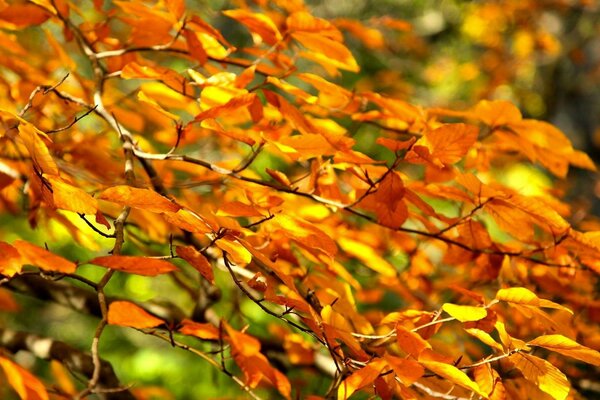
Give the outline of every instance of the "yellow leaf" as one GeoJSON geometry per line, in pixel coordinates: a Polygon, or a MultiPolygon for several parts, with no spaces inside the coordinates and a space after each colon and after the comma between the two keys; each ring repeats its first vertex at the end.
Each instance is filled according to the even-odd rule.
{"type": "Polygon", "coordinates": [[[123,206],[128,206],[156,213],[167,212],[175,213],[182,208],[168,199],[153,191],[148,189],[142,189],[124,185],[107,188],[101,193],[98,198],[119,204],[123,206]]]}
{"type": "Polygon", "coordinates": [[[496,297],[497,300],[504,301],[511,303],[525,305],[563,310],[573,314],[571,310],[561,305],[548,300],[538,298],[535,294],[526,288],[518,287],[515,288],[501,289],[497,292],[496,297]]]}
{"type": "Polygon", "coordinates": [[[200,216],[193,211],[181,208],[175,212],[167,212],[163,213],[164,218],[170,223],[185,231],[197,233],[209,233],[213,232],[211,225],[200,216]]]}
{"type": "Polygon", "coordinates": [[[506,400],[506,391],[502,381],[497,371],[491,368],[490,364],[483,364],[474,368],[473,373],[475,381],[479,386],[483,392],[487,393],[490,400],[506,400]]]}
{"type": "Polygon", "coordinates": [[[49,397],[43,383],[31,373],[11,360],[7,358],[0,356],[0,366],[5,371],[6,379],[22,400],[48,400],[49,397]]]}
{"type": "Polygon", "coordinates": [[[298,54],[305,58],[313,60],[323,65],[329,64],[337,68],[353,72],[358,72],[360,68],[349,49],[341,43],[327,38],[317,33],[309,33],[297,32],[292,34],[292,37],[303,45],[303,46],[311,52],[302,52],[298,54]]]}
{"type": "Polygon", "coordinates": [[[474,328],[465,329],[466,332],[473,336],[477,338],[487,345],[499,351],[503,351],[503,347],[497,342],[493,338],[490,334],[480,329],[474,328]]]}
{"type": "Polygon", "coordinates": [[[419,360],[420,363],[428,369],[437,375],[450,381],[451,382],[470,390],[485,398],[488,398],[487,393],[483,392],[477,383],[473,382],[466,374],[456,367],[452,365],[435,361],[423,361],[419,360]]]}
{"type": "Polygon", "coordinates": [[[343,237],[339,237],[337,242],[344,252],[362,261],[364,265],[376,272],[377,272],[386,277],[395,277],[398,271],[386,260],[380,256],[380,252],[371,246],[355,240],[343,237]]]}
{"type": "Polygon", "coordinates": [[[112,325],[117,325],[131,327],[140,329],[156,327],[164,323],[162,320],[153,316],[140,307],[128,301],[115,301],[109,304],[108,313],[108,323],[112,325]]]}
{"type": "Polygon", "coordinates": [[[52,187],[54,204],[57,208],[75,212],[81,214],[96,214],[98,208],[97,204],[97,200],[81,189],[71,185],[65,182],[57,176],[55,176],[44,174],[44,178],[50,183],[52,187]]]}
{"type": "Polygon", "coordinates": [[[525,378],[533,383],[556,400],[565,400],[569,394],[570,388],[569,382],[563,373],[547,361],[525,353],[518,353],[508,357],[521,372],[525,378]]]}
{"type": "Polygon", "coordinates": [[[217,240],[215,244],[222,250],[228,254],[231,259],[235,264],[240,266],[244,266],[250,263],[252,259],[252,254],[243,246],[239,243],[237,239],[231,238],[224,238],[217,240]]]}
{"type": "Polygon", "coordinates": [[[210,263],[202,253],[198,251],[192,246],[176,246],[176,251],[177,255],[186,261],[191,265],[197,270],[199,271],[202,276],[210,282],[214,284],[214,277],[212,267],[210,263]]]}
{"type": "Polygon", "coordinates": [[[557,334],[552,335],[546,335],[540,336],[529,342],[528,345],[542,347],[559,353],[585,362],[593,365],[600,366],[600,352],[597,351],[582,345],[564,336],[557,334]]]}
{"type": "Polygon", "coordinates": [[[214,107],[200,113],[195,117],[194,121],[201,121],[207,119],[212,119],[217,118],[221,116],[231,114],[237,112],[238,109],[242,107],[247,107],[253,104],[257,98],[256,94],[252,93],[247,93],[232,98],[224,104],[214,107]]]}
{"type": "Polygon", "coordinates": [[[375,359],[359,370],[354,372],[348,377],[339,385],[337,394],[339,399],[346,399],[352,395],[357,390],[372,383],[379,375],[383,369],[387,366],[387,362],[382,359],[375,359]]]}
{"type": "Polygon", "coordinates": [[[147,276],[155,276],[161,274],[168,273],[177,270],[175,266],[167,261],[148,257],[117,255],[96,257],[88,263],[129,273],[147,276]]]}
{"type": "Polygon", "coordinates": [[[29,264],[37,266],[42,270],[59,272],[64,273],[74,273],[76,269],[76,264],[66,259],[25,241],[20,240],[16,240],[13,244],[17,249],[22,258],[24,264],[29,264]]]}
{"type": "Polygon", "coordinates": [[[456,319],[461,322],[476,321],[483,319],[487,316],[487,311],[485,308],[472,306],[458,305],[450,303],[445,303],[442,307],[443,310],[456,319]]]}
{"type": "Polygon", "coordinates": [[[181,118],[178,115],[171,113],[166,110],[160,105],[158,104],[156,100],[152,99],[141,90],[140,90],[137,95],[138,100],[142,103],[149,105],[153,109],[157,111],[161,114],[172,120],[177,121],[181,118]]]}
{"type": "Polygon", "coordinates": [[[283,233],[287,235],[303,246],[309,249],[317,249],[322,251],[330,257],[334,256],[337,252],[337,247],[335,242],[323,231],[313,224],[298,217],[291,217],[280,213],[274,220],[274,224],[280,227],[283,233]]]}

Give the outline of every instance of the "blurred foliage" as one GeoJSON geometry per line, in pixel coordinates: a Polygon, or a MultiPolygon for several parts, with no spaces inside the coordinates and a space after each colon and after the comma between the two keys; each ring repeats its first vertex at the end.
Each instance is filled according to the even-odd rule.
{"type": "MultiPolygon", "coordinates": [[[[509,0],[503,1],[407,0],[360,0],[326,1],[306,1],[314,15],[332,19],[356,19],[377,29],[388,16],[407,22],[406,28],[381,29],[381,39],[376,32],[346,32],[346,42],[362,68],[359,73],[344,72],[340,80],[343,86],[360,90],[375,90],[423,105],[465,109],[481,99],[507,99],[517,103],[527,116],[553,121],[563,126],[576,144],[594,152],[600,152],[599,106],[600,100],[600,6],[593,0],[509,0]]],[[[103,356],[110,359],[122,381],[167,388],[175,398],[181,400],[243,397],[227,377],[209,366],[199,364],[194,356],[183,351],[164,351],[170,346],[133,331],[110,327],[102,338],[101,348],[103,356]]],[[[96,320],[20,295],[18,299],[26,313],[0,313],[0,324],[55,337],[82,349],[90,348],[89,335],[79,334],[94,330],[96,320]]],[[[25,237],[31,242],[48,245],[53,252],[68,255],[71,260],[89,259],[109,251],[113,241],[92,234],[80,240],[97,242],[97,251],[91,251],[74,244],[71,233],[57,223],[41,221],[36,230],[21,219],[0,213],[1,240],[8,241],[25,237]]],[[[122,274],[113,278],[107,294],[141,301],[166,299],[182,306],[186,304],[185,292],[174,290],[169,277],[151,278],[122,274]]],[[[252,324],[256,336],[268,337],[275,323],[253,303],[241,300],[239,292],[224,270],[215,275],[224,297],[216,306],[221,315],[245,316],[239,325],[252,324]]],[[[219,14],[219,10],[239,6],[244,1],[188,1],[187,6],[205,17],[233,44],[242,46],[252,39],[241,25],[219,14]]],[[[522,165],[513,165],[506,169],[498,168],[489,173],[508,186],[534,196],[550,186],[550,178],[538,168],[522,165]]],[[[350,122],[346,128],[356,130],[357,150],[381,160],[393,160],[393,153],[375,144],[377,129],[366,125],[354,128],[350,122]]],[[[251,168],[266,178],[265,168],[282,169],[286,166],[275,154],[261,153],[251,168]]],[[[300,374],[290,377],[296,387],[323,392],[329,383],[327,379],[306,379],[300,374]]],[[[388,292],[377,305],[379,311],[390,311],[402,307],[402,298],[388,292]]],[[[43,41],[44,31],[32,28],[20,33],[18,40],[23,43],[43,41]]],[[[401,270],[410,265],[407,253],[384,254],[389,262],[401,270]]],[[[91,1],[77,2],[80,20],[90,20],[99,14],[91,12],[91,1]]],[[[188,68],[185,62],[164,54],[162,64],[178,71],[188,68]]],[[[79,271],[84,276],[98,280],[104,269],[84,265],[79,271]]],[[[348,268],[354,271],[359,282],[372,272],[350,262],[348,268]]],[[[440,201],[429,200],[437,211],[449,215],[452,209],[440,201]]],[[[27,367],[40,362],[19,353],[16,358],[27,367]]],[[[210,158],[212,153],[210,144],[204,144],[196,150],[210,158]]],[[[0,398],[11,399],[12,395],[0,381],[0,398]]],[[[93,117],[79,122],[87,129],[98,125],[93,117]]],[[[58,77],[65,73],[59,61],[54,74],[58,77]]],[[[87,64],[75,56],[75,61],[84,71],[87,64]]],[[[78,227],[84,223],[76,217],[68,217],[78,227]]],[[[50,35],[58,34],[59,26],[51,26],[50,35]]],[[[499,229],[492,229],[492,236],[503,234],[499,229]]],[[[40,366],[46,370],[40,376],[49,376],[49,367],[40,366]]],[[[11,75],[3,71],[3,79],[10,80],[11,75]]],[[[211,190],[198,185],[196,191],[211,190]]],[[[164,246],[155,252],[164,255],[164,246]]]]}

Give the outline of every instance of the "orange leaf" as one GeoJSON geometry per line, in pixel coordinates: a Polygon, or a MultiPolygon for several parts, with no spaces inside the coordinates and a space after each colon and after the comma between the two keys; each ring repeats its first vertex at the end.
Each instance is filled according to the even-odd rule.
{"type": "Polygon", "coordinates": [[[261,346],[259,341],[255,338],[232,328],[225,322],[222,323],[228,335],[228,340],[232,348],[232,355],[236,363],[244,373],[247,385],[252,388],[256,387],[261,380],[265,379],[275,386],[278,390],[286,399],[290,399],[291,387],[289,381],[282,373],[271,366],[266,358],[260,351],[261,346]]]}
{"type": "Polygon", "coordinates": [[[42,270],[59,272],[64,273],[74,273],[76,269],[76,264],[68,260],[23,240],[16,240],[13,244],[17,249],[21,256],[24,264],[29,264],[37,266],[42,270]]]}
{"type": "Polygon", "coordinates": [[[401,380],[404,385],[409,386],[414,382],[421,378],[424,373],[424,368],[417,362],[411,359],[397,357],[386,354],[384,357],[388,364],[393,370],[395,375],[401,380]]]}
{"type": "Polygon", "coordinates": [[[495,127],[509,124],[521,121],[522,117],[521,113],[517,107],[510,102],[502,100],[496,100],[492,101],[482,100],[475,107],[472,111],[475,117],[491,127],[495,127]]]}
{"type": "Polygon", "coordinates": [[[196,115],[194,121],[201,121],[207,119],[213,119],[219,117],[223,115],[230,114],[234,112],[238,109],[242,107],[247,107],[253,104],[256,98],[256,94],[252,93],[248,93],[238,96],[232,98],[224,104],[219,106],[213,107],[196,115]]]}
{"type": "Polygon", "coordinates": [[[402,326],[398,324],[396,326],[396,336],[397,342],[399,346],[402,350],[416,358],[417,358],[423,350],[427,349],[431,349],[431,345],[426,341],[417,333],[408,330],[402,326]]]}
{"type": "Polygon", "coordinates": [[[197,270],[199,271],[202,276],[210,282],[214,284],[215,283],[214,278],[212,267],[210,263],[202,253],[198,251],[192,246],[177,246],[176,251],[177,255],[186,261],[191,265],[197,270]]]}
{"type": "Polygon", "coordinates": [[[0,254],[3,254],[0,258],[0,274],[11,277],[20,272],[22,267],[23,262],[21,256],[16,248],[5,242],[0,242],[0,254]]]}
{"type": "Polygon", "coordinates": [[[0,356],[0,366],[5,371],[6,379],[22,400],[48,400],[49,397],[44,385],[41,381],[28,371],[9,359],[4,357],[0,356]]]}
{"type": "Polygon", "coordinates": [[[446,124],[426,134],[416,142],[412,150],[407,153],[405,159],[414,163],[425,163],[429,162],[439,168],[443,168],[446,164],[453,164],[461,160],[462,158],[477,140],[478,132],[478,128],[473,125],[459,124],[446,124]],[[417,147],[421,147],[427,150],[417,150],[417,147]]]}
{"type": "Polygon", "coordinates": [[[54,204],[57,208],[75,212],[81,214],[96,214],[98,206],[97,205],[97,200],[81,189],[64,182],[60,177],[44,174],[44,178],[50,183],[52,187],[54,204]]]}
{"type": "Polygon", "coordinates": [[[258,13],[254,13],[241,9],[236,10],[231,10],[223,11],[223,14],[238,21],[246,26],[251,32],[260,36],[264,42],[272,46],[281,40],[282,40],[282,36],[274,22],[265,14],[258,13]]]}
{"type": "Polygon", "coordinates": [[[200,65],[204,65],[208,61],[208,56],[203,46],[201,41],[197,38],[197,33],[193,31],[188,29],[184,29],[183,34],[185,38],[190,53],[194,59],[198,61],[200,65]]]}
{"type": "Polygon", "coordinates": [[[112,325],[117,325],[131,327],[139,329],[150,328],[158,326],[164,323],[161,319],[157,318],[150,314],[140,307],[128,301],[115,301],[109,304],[108,313],[108,323],[112,325]]]}
{"type": "Polygon", "coordinates": [[[130,186],[122,185],[108,188],[101,192],[98,198],[122,205],[157,213],[166,212],[176,213],[182,208],[168,199],[151,190],[135,188],[130,186]]]}
{"type": "Polygon", "coordinates": [[[147,257],[116,255],[114,255],[95,258],[88,263],[129,273],[147,276],[155,276],[160,274],[169,273],[178,269],[172,264],[164,260],[147,257]]]}
{"type": "Polygon", "coordinates": [[[207,323],[199,323],[186,319],[181,322],[182,327],[178,331],[183,334],[197,337],[202,339],[209,340],[218,340],[220,336],[218,328],[211,324],[207,323]]]}
{"type": "Polygon", "coordinates": [[[382,359],[375,359],[359,370],[354,372],[348,377],[342,381],[338,388],[337,396],[341,399],[346,399],[352,395],[355,391],[372,383],[379,375],[383,369],[387,366],[387,362],[382,359]]]}
{"type": "Polygon", "coordinates": [[[52,157],[48,148],[41,137],[48,137],[44,133],[28,122],[21,121],[18,128],[19,132],[19,137],[29,153],[35,166],[41,170],[41,172],[58,176],[59,172],[58,168],[52,157]]]}
{"type": "Polygon", "coordinates": [[[376,213],[378,222],[385,226],[395,229],[401,227],[408,216],[408,210],[406,205],[402,199],[405,193],[404,185],[400,176],[396,172],[392,171],[386,175],[384,179],[378,185],[375,192],[368,195],[359,202],[359,205],[376,213]]]}
{"type": "Polygon", "coordinates": [[[0,26],[4,27],[7,24],[1,23],[3,22],[10,23],[9,28],[23,28],[31,26],[39,25],[46,21],[51,15],[49,12],[33,4],[23,3],[18,3],[6,6],[0,9],[0,26]]]}
{"type": "Polygon", "coordinates": [[[317,33],[305,33],[297,32],[292,34],[292,37],[303,45],[309,52],[303,52],[299,54],[303,57],[315,61],[325,66],[329,64],[337,68],[353,72],[358,72],[360,68],[349,49],[341,43],[327,38],[317,33]]]}

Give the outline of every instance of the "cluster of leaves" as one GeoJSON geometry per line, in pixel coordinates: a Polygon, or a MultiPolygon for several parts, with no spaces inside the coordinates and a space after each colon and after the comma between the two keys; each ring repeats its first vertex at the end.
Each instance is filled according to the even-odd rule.
{"type": "Polygon", "coordinates": [[[570,166],[595,170],[592,160],[574,148],[562,132],[546,122],[526,118],[508,101],[481,101],[469,109],[425,108],[373,91],[352,91],[335,83],[341,74],[360,71],[355,59],[344,43],[344,31],[370,42],[384,39],[383,30],[406,31],[407,23],[384,17],[367,26],[351,20],[330,21],[314,16],[301,1],[240,2],[213,22],[186,8],[182,0],[93,2],[93,8],[65,0],[0,3],[0,189],[0,209],[48,233],[45,245],[22,237],[0,242],[1,307],[14,310],[13,291],[52,301],[99,318],[88,354],[52,338],[0,326],[0,364],[11,387],[24,399],[83,398],[97,393],[108,398],[150,398],[154,392],[120,382],[98,348],[107,324],[128,327],[199,356],[198,362],[222,372],[250,396],[259,398],[257,387],[270,387],[284,397],[347,398],[360,391],[386,398],[567,398],[586,388],[595,372],[579,362],[600,366],[597,302],[594,298],[600,266],[600,232],[576,230],[568,221],[570,209],[555,190],[521,191],[500,183],[496,169],[511,163],[534,164],[558,178],[566,178],[570,166]],[[120,274],[172,279],[175,289],[165,298],[185,296],[185,304],[108,297],[106,290],[120,274]],[[13,361],[11,354],[22,350],[52,362],[56,383],[46,384],[13,361]],[[59,226],[95,256],[77,261],[53,248],[50,235],[59,226]],[[238,304],[224,309],[218,287],[240,293],[270,319],[253,322],[238,304]],[[309,375],[328,377],[329,387],[319,394],[302,384],[309,375]],[[224,31],[245,28],[251,36],[245,45],[231,44],[224,31]],[[365,131],[376,137],[370,149],[353,137],[365,131]],[[104,271],[97,279],[84,274],[86,267],[104,271]],[[85,384],[75,383],[66,376],[64,366],[77,377],[85,384]]]}

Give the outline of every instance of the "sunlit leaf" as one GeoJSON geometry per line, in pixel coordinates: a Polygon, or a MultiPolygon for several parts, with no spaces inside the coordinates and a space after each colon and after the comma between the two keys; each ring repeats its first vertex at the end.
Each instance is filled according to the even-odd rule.
{"type": "Polygon", "coordinates": [[[357,371],[353,372],[348,378],[341,382],[337,392],[338,398],[342,399],[346,399],[352,395],[357,390],[372,383],[379,375],[383,369],[387,366],[387,362],[382,359],[377,359],[370,362],[365,366],[357,371]]]}
{"type": "Polygon", "coordinates": [[[418,360],[422,365],[437,375],[448,380],[449,381],[472,391],[487,399],[487,393],[483,392],[477,383],[471,380],[463,371],[452,365],[435,361],[426,361],[418,360]]]}
{"type": "Polygon", "coordinates": [[[547,361],[526,353],[517,353],[509,357],[514,364],[516,368],[520,370],[524,377],[535,384],[543,391],[547,393],[556,400],[563,400],[567,398],[570,390],[570,386],[566,376],[555,367],[547,361]]]}
{"type": "Polygon", "coordinates": [[[95,215],[97,211],[97,200],[81,189],[71,185],[65,182],[61,179],[55,176],[49,175],[44,175],[44,178],[52,185],[54,205],[58,208],[72,211],[81,214],[91,214],[95,215]]]}
{"type": "Polygon", "coordinates": [[[140,307],[128,301],[114,301],[109,304],[107,319],[109,324],[131,327],[141,329],[156,327],[164,323],[164,321],[153,316],[140,307]]]}
{"type": "Polygon", "coordinates": [[[485,308],[481,307],[458,305],[450,303],[446,303],[442,305],[442,309],[450,315],[455,318],[460,322],[477,321],[482,319],[487,316],[487,311],[485,308]]]}
{"type": "Polygon", "coordinates": [[[164,260],[147,257],[135,256],[112,255],[110,256],[104,256],[95,258],[89,261],[89,263],[112,269],[134,274],[146,276],[155,276],[161,274],[168,273],[177,270],[175,266],[169,262],[164,260]]]}
{"type": "Polygon", "coordinates": [[[24,264],[29,264],[37,266],[41,269],[47,271],[51,271],[65,273],[73,273],[76,269],[76,264],[64,258],[54,254],[49,251],[22,240],[16,240],[13,244],[20,254],[24,264]]]}
{"type": "Polygon", "coordinates": [[[531,346],[539,346],[582,361],[593,365],[600,366],[600,352],[589,348],[578,343],[577,342],[562,335],[557,334],[553,335],[546,335],[540,336],[526,343],[531,346]]]}
{"type": "Polygon", "coordinates": [[[182,208],[168,199],[153,191],[148,189],[141,189],[123,185],[108,188],[101,192],[98,198],[116,203],[123,206],[128,206],[156,213],[167,212],[176,213],[182,208]]]}
{"type": "Polygon", "coordinates": [[[214,284],[214,277],[211,264],[201,252],[197,251],[194,247],[190,246],[176,246],[176,254],[182,258],[199,271],[202,276],[210,282],[214,284]]]}
{"type": "Polygon", "coordinates": [[[500,289],[495,296],[497,300],[505,301],[510,303],[527,305],[532,306],[550,308],[567,311],[572,314],[574,313],[567,308],[561,305],[548,300],[538,298],[536,294],[525,288],[518,287],[514,288],[500,289]]]}

